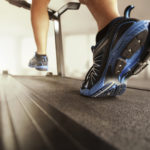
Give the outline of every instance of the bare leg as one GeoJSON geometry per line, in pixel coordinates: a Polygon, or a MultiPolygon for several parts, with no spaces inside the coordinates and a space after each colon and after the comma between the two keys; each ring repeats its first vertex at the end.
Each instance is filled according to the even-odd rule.
{"type": "Polygon", "coordinates": [[[111,21],[115,18],[119,17],[120,15],[118,9],[118,5],[117,0],[80,0],[80,2],[85,4],[88,8],[94,17],[97,23],[99,30],[101,30],[103,28],[111,21]]]}
{"type": "Polygon", "coordinates": [[[48,5],[50,0],[32,0],[31,15],[32,24],[35,40],[37,47],[37,53],[43,55],[47,54],[46,53],[47,41],[47,37],[49,25],[49,18],[47,8],[48,5]]]}

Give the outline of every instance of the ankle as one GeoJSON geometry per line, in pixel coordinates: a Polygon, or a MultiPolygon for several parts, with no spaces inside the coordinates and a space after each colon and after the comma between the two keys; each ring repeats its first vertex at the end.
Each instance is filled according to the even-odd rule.
{"type": "Polygon", "coordinates": [[[36,54],[40,56],[41,54],[41,56],[45,56],[47,54],[43,52],[36,52],[36,54]]]}
{"type": "Polygon", "coordinates": [[[102,20],[97,21],[98,29],[99,31],[106,27],[110,22],[116,18],[120,17],[120,15],[115,15],[117,16],[109,17],[105,18],[102,20]]]}
{"type": "Polygon", "coordinates": [[[36,53],[36,57],[38,58],[47,57],[47,55],[45,54],[40,54],[36,53]]]}

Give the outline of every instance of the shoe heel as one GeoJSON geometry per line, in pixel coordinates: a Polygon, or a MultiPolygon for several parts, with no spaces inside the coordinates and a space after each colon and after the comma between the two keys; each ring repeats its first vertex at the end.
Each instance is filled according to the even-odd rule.
{"type": "Polygon", "coordinates": [[[116,63],[115,68],[115,75],[118,75],[116,76],[120,75],[120,74],[126,65],[126,59],[130,59],[140,48],[144,47],[145,43],[147,43],[147,37],[149,36],[149,32],[146,30],[145,30],[141,32],[136,36],[132,39],[123,51],[121,55],[122,58],[119,58],[116,63]]]}
{"type": "Polygon", "coordinates": [[[124,50],[121,56],[125,59],[130,59],[134,54],[136,52],[143,46],[144,46],[145,43],[148,35],[148,31],[146,30],[144,30],[144,31],[140,33],[135,37],[134,37],[128,45],[124,50]]]}
{"type": "Polygon", "coordinates": [[[142,56],[141,57],[141,62],[145,62],[149,59],[150,55],[150,22],[149,24],[149,30],[146,42],[144,46],[144,51],[142,56]]]}
{"type": "Polygon", "coordinates": [[[148,34],[144,47],[143,53],[141,57],[141,59],[138,64],[133,68],[135,69],[132,69],[132,74],[129,76],[133,75],[137,75],[138,74],[148,66],[148,60],[150,57],[150,23],[149,25],[149,30],[148,34]]]}

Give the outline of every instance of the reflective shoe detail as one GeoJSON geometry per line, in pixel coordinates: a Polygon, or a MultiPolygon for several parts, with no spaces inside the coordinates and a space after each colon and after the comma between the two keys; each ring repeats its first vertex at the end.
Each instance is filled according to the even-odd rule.
{"type": "Polygon", "coordinates": [[[133,75],[137,75],[138,74],[148,66],[148,60],[150,56],[150,24],[149,27],[149,32],[145,32],[141,33],[142,37],[141,35],[142,42],[141,47],[137,48],[136,54],[135,52],[134,55],[128,58],[123,56],[126,60],[127,64],[121,73],[119,77],[121,82],[126,79],[127,79],[133,75]],[[145,35],[142,34],[145,33],[145,35]],[[147,39],[145,38],[146,36],[147,38],[147,39]]]}
{"type": "Polygon", "coordinates": [[[123,76],[129,72],[138,62],[140,62],[141,57],[144,52],[144,48],[143,48],[146,42],[148,35],[148,33],[149,21],[141,21],[126,19],[126,20],[118,22],[118,24],[114,22],[114,27],[110,27],[109,34],[107,33],[105,37],[98,43],[93,51],[94,58],[94,64],[88,72],[84,82],[80,91],[82,95],[93,97],[115,96],[123,94],[126,88],[125,77],[123,79],[123,76]],[[122,28],[125,24],[129,25],[125,30],[122,28]],[[119,39],[118,37],[119,34],[119,39]]]}
{"type": "Polygon", "coordinates": [[[40,71],[48,71],[48,66],[37,66],[34,68],[40,71]]]}
{"type": "MultiPolygon", "coordinates": [[[[146,40],[145,36],[146,38],[148,34],[148,28],[143,26],[143,29],[146,29],[142,31],[140,28],[141,31],[137,34],[132,32],[130,34],[134,37],[131,39],[132,38],[128,36],[129,40],[127,40],[128,41],[130,42],[127,45],[124,41],[123,43],[120,44],[122,45],[116,48],[122,49],[117,56],[116,54],[116,57],[119,57],[117,61],[119,62],[117,63],[116,64],[114,68],[116,68],[116,75],[117,74],[120,74],[118,73],[117,72],[117,70],[121,72],[123,70],[119,70],[119,66],[121,65],[125,65],[126,63],[128,66],[127,61],[127,60],[131,58],[131,59],[135,57],[136,56],[132,56],[136,54],[136,51],[138,54],[139,49],[142,49],[146,41],[146,40]],[[143,35],[143,39],[142,36],[141,37],[141,39],[140,39],[136,37],[140,37],[141,36],[139,35],[143,35]],[[141,41],[141,44],[139,44],[139,41],[141,41]],[[121,48],[124,47],[125,44],[126,46],[125,48],[121,48]]],[[[116,60],[114,60],[113,64],[114,64],[116,60]]],[[[148,25],[146,21],[147,27],[148,25]]],[[[114,51],[117,52],[117,51],[118,50],[114,51]]],[[[123,67],[120,68],[123,69],[123,67]]],[[[137,28],[136,30],[138,30],[137,28]]],[[[122,39],[123,42],[123,38],[122,39]]],[[[124,40],[125,42],[126,40],[124,40]]],[[[114,53],[113,55],[115,55],[114,53]]],[[[124,37],[125,38],[125,35],[124,37]]]]}
{"type": "Polygon", "coordinates": [[[48,69],[48,60],[47,56],[37,56],[37,54],[35,54],[35,56],[31,59],[29,63],[29,67],[34,68],[40,71],[47,71],[48,69]]]}

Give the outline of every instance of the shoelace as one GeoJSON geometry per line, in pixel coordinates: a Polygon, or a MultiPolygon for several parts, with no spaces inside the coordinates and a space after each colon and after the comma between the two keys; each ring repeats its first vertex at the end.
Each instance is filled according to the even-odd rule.
{"type": "Polygon", "coordinates": [[[33,59],[37,60],[38,59],[43,60],[41,61],[46,62],[48,60],[47,56],[40,56],[40,58],[39,58],[36,56],[35,55],[33,59]]]}
{"type": "Polygon", "coordinates": [[[46,62],[48,59],[45,55],[42,59],[42,61],[46,62]]]}

